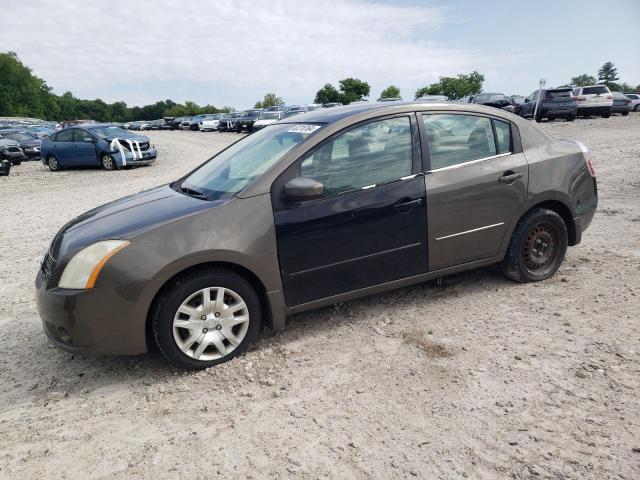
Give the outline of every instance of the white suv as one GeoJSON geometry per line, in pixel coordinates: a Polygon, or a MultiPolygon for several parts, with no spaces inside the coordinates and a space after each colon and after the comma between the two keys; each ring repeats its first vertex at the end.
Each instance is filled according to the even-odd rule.
{"type": "Polygon", "coordinates": [[[611,114],[613,102],[613,96],[606,84],[573,88],[573,92],[576,97],[577,107],[577,116],[601,115],[604,118],[608,118],[611,114]]]}

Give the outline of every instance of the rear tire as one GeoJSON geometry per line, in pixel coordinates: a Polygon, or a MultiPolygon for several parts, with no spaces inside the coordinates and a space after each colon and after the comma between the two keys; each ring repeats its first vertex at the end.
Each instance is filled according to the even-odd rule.
{"type": "Polygon", "coordinates": [[[517,282],[532,282],[544,280],[554,275],[560,266],[565,256],[568,244],[568,230],[563,220],[555,211],[539,208],[535,208],[522,217],[514,230],[505,258],[502,263],[502,270],[506,277],[517,282]]]}
{"type": "Polygon", "coordinates": [[[601,114],[602,118],[609,118],[611,114],[609,113],[605,113],[601,114]]]}
{"type": "Polygon", "coordinates": [[[246,351],[258,337],[261,324],[261,307],[259,297],[251,285],[240,275],[224,269],[210,268],[200,270],[178,279],[160,296],[152,311],[151,322],[152,331],[159,349],[170,362],[181,368],[192,370],[204,369],[227,361],[246,351]],[[218,307],[219,291],[223,298],[218,307]]]}
{"type": "Polygon", "coordinates": [[[576,117],[575,115],[571,115],[567,117],[566,116],[566,120],[569,122],[575,121],[576,117]]]}
{"type": "Polygon", "coordinates": [[[627,112],[622,112],[622,116],[628,116],[629,114],[628,110],[627,112]]]}

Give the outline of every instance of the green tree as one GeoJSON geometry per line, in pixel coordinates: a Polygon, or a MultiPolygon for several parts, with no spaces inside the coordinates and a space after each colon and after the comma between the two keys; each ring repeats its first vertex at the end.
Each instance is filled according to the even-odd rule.
{"type": "Polygon", "coordinates": [[[617,89],[617,83],[616,83],[619,79],[617,69],[611,61],[607,61],[598,71],[598,82],[606,85],[613,90],[617,89]]]}
{"type": "Polygon", "coordinates": [[[331,84],[327,83],[317,92],[315,98],[314,102],[316,103],[323,104],[335,102],[341,102],[341,97],[340,92],[331,84]]]}
{"type": "Polygon", "coordinates": [[[399,88],[393,85],[391,85],[384,89],[381,93],[379,99],[392,98],[397,98],[401,97],[399,88]]]}
{"type": "Polygon", "coordinates": [[[346,78],[339,81],[340,97],[340,101],[345,105],[353,102],[362,100],[364,98],[369,96],[370,90],[370,86],[368,83],[356,78],[346,78]]]}
{"type": "Polygon", "coordinates": [[[481,93],[485,77],[476,70],[468,74],[459,74],[455,77],[440,77],[438,82],[429,85],[418,89],[415,94],[416,99],[426,95],[444,95],[451,100],[456,100],[469,95],[473,95],[481,93]]]}
{"type": "Polygon", "coordinates": [[[281,97],[277,97],[276,93],[268,93],[264,95],[263,100],[256,103],[254,108],[267,108],[275,106],[279,106],[284,105],[284,101],[281,97]]]}
{"type": "Polygon", "coordinates": [[[572,77],[570,82],[573,86],[580,87],[592,85],[596,84],[597,82],[596,78],[586,73],[582,74],[574,77],[572,77]]]}

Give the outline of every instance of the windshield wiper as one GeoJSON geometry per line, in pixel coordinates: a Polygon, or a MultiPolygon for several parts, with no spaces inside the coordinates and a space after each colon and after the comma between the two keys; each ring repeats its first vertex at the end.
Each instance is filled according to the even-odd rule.
{"type": "Polygon", "coordinates": [[[180,188],[182,192],[190,196],[203,199],[205,199],[208,197],[203,193],[201,192],[196,189],[188,187],[184,185],[181,185],[180,188]]]}

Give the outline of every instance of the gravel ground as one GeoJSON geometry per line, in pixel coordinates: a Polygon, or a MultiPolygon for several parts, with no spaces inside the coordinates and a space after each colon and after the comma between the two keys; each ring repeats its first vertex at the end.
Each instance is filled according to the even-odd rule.
{"type": "Polygon", "coordinates": [[[236,138],[235,133],[161,132],[149,134],[160,150],[155,166],[115,172],[81,170],[52,173],[35,161],[12,169],[10,177],[0,179],[1,216],[0,221],[0,376],[0,478],[257,478],[555,478],[640,478],[640,242],[640,114],[627,116],[540,125],[556,137],[582,140],[591,149],[599,180],[600,204],[594,220],[579,246],[572,248],[558,274],[544,283],[524,285],[509,282],[490,267],[446,278],[441,287],[428,283],[291,317],[284,332],[264,335],[256,348],[237,360],[199,373],[183,373],[168,366],[157,354],[134,357],[76,357],[53,348],[45,339],[33,299],[33,283],[40,255],[57,229],[71,218],[101,203],[175,179],[236,138]]]}

